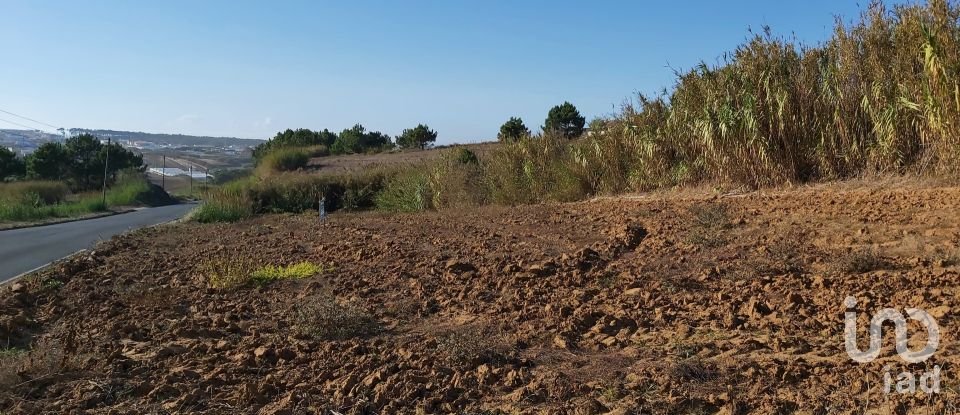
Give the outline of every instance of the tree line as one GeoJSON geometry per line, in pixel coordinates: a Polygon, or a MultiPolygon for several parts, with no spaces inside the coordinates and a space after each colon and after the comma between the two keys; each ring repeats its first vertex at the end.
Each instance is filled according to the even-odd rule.
{"type": "Polygon", "coordinates": [[[6,148],[0,148],[0,179],[7,181],[27,179],[34,180],[48,180],[65,181],[74,192],[101,188],[104,179],[105,167],[108,181],[112,181],[119,170],[133,169],[141,171],[145,169],[142,156],[131,151],[116,143],[105,144],[91,134],[81,134],[67,139],[63,143],[55,142],[44,143],[32,153],[22,158],[6,148]]]}
{"type": "MultiPolygon", "coordinates": [[[[397,148],[415,148],[424,149],[434,145],[439,134],[424,124],[405,130],[395,138],[378,131],[369,131],[361,124],[357,124],[336,134],[327,129],[316,131],[308,129],[289,129],[279,132],[273,138],[253,148],[253,156],[256,162],[275,149],[294,147],[307,147],[324,146],[318,154],[350,154],[388,151],[397,148]]],[[[573,104],[565,102],[552,108],[541,128],[545,133],[571,138],[579,137],[584,131],[585,119],[573,104]]],[[[515,141],[521,138],[531,136],[531,132],[519,117],[512,117],[501,126],[498,139],[502,141],[515,141]]]]}
{"type": "Polygon", "coordinates": [[[267,154],[277,149],[288,147],[302,147],[323,146],[328,154],[351,154],[388,151],[397,148],[417,148],[424,149],[431,146],[436,140],[438,135],[436,131],[432,130],[426,125],[420,124],[413,128],[405,129],[397,138],[392,138],[388,135],[378,131],[368,131],[361,123],[335,134],[327,129],[320,131],[315,131],[308,129],[287,130],[279,132],[271,139],[253,148],[253,156],[255,160],[259,161],[267,154]]]}

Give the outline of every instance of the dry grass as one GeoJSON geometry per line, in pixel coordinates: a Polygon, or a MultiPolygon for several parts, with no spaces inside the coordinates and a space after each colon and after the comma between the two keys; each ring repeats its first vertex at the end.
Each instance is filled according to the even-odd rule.
{"type": "Polygon", "coordinates": [[[74,353],[68,353],[60,341],[44,338],[35,342],[29,350],[7,349],[0,352],[0,394],[16,395],[23,388],[32,388],[47,382],[55,381],[55,377],[68,374],[82,369],[81,355],[74,353]]]}
{"type": "Polygon", "coordinates": [[[696,357],[681,360],[673,363],[670,368],[671,377],[687,382],[702,383],[713,381],[719,379],[720,372],[712,365],[696,357]]]}
{"type": "Polygon", "coordinates": [[[754,253],[746,259],[736,272],[737,276],[741,278],[750,278],[760,276],[777,276],[787,274],[799,274],[805,272],[809,265],[804,255],[814,249],[804,232],[792,227],[785,231],[783,236],[773,241],[769,242],[763,251],[754,253]]]}
{"type": "Polygon", "coordinates": [[[303,299],[296,306],[294,312],[294,325],[299,334],[322,340],[343,340],[374,335],[382,331],[382,327],[376,318],[365,310],[352,304],[339,302],[334,297],[326,295],[320,295],[303,299]]]}
{"type": "Polygon", "coordinates": [[[440,351],[445,354],[450,363],[458,366],[471,367],[486,363],[501,363],[511,358],[514,351],[509,345],[501,333],[489,327],[482,325],[474,324],[456,328],[440,336],[437,340],[437,346],[440,351]]]}
{"type": "Polygon", "coordinates": [[[883,269],[890,267],[892,264],[880,254],[879,250],[872,248],[856,249],[839,256],[833,267],[835,272],[849,274],[861,274],[883,269]]]}
{"type": "Polygon", "coordinates": [[[734,226],[733,222],[730,217],[729,210],[726,205],[719,203],[702,203],[690,207],[689,211],[693,217],[693,221],[688,236],[688,241],[699,246],[709,248],[714,248],[719,247],[725,244],[727,240],[727,234],[734,226]]]}
{"type": "Polygon", "coordinates": [[[947,267],[957,266],[960,265],[960,248],[954,248],[950,249],[939,247],[934,251],[933,258],[938,266],[947,267]]]}

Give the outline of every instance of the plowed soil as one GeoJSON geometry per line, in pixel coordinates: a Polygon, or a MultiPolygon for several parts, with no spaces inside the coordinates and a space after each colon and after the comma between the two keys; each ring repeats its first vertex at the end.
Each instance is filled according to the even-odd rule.
{"type": "MultiPolygon", "coordinates": [[[[926,185],[865,184],[722,196],[689,192],[560,204],[391,215],[370,213],[334,214],[325,223],[310,215],[267,216],[229,225],[180,224],[133,232],[2,290],[0,334],[12,348],[0,356],[0,413],[377,413],[545,413],[549,414],[714,413],[954,413],[958,404],[960,305],[960,189],[926,185]],[[892,326],[885,329],[880,357],[870,363],[856,363],[843,348],[845,297],[856,296],[860,347],[866,349],[869,316],[883,307],[924,309],[938,320],[941,338],[937,352],[926,362],[908,365],[896,355],[892,326]],[[317,276],[228,288],[211,288],[211,276],[253,264],[287,265],[304,261],[325,267],[317,276]],[[884,392],[884,373],[920,373],[940,367],[940,394],[884,392]]],[[[918,349],[927,338],[918,325],[910,324],[911,348],[918,349]]]]}

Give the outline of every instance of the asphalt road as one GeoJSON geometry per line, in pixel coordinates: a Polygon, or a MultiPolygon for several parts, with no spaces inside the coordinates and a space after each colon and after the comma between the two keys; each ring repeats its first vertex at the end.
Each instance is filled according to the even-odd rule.
{"type": "Polygon", "coordinates": [[[168,206],[144,209],[128,213],[93,219],[26,228],[0,231],[0,283],[19,275],[45,265],[81,250],[90,248],[97,242],[134,229],[159,224],[180,218],[197,205],[193,204],[179,204],[168,206]]]}

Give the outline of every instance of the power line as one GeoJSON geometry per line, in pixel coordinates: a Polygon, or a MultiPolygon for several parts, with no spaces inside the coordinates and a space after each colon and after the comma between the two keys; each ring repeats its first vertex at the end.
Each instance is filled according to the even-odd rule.
{"type": "Polygon", "coordinates": [[[37,130],[37,128],[18,123],[3,119],[0,119],[0,122],[4,122],[31,130],[37,130]]]}
{"type": "Polygon", "coordinates": [[[61,128],[56,126],[40,121],[20,115],[1,109],[0,108],[0,112],[2,112],[23,119],[49,127],[56,129],[61,128]]]}

